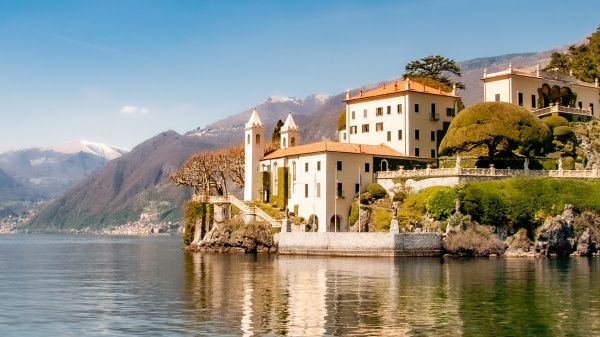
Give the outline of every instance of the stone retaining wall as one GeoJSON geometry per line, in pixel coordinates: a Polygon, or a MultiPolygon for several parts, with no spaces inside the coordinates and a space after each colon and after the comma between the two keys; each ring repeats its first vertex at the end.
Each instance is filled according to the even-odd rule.
{"type": "Polygon", "coordinates": [[[384,233],[334,233],[330,232],[324,233],[315,233],[311,232],[305,233],[297,232],[285,233],[277,233],[278,249],[279,254],[314,255],[353,256],[372,256],[377,257],[390,256],[441,256],[442,235],[433,233],[402,233],[398,234],[384,233]]]}

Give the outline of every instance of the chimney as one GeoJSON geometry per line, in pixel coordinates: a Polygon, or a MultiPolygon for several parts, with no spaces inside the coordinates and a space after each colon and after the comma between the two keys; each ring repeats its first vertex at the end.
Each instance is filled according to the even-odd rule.
{"type": "Polygon", "coordinates": [[[397,91],[398,89],[398,82],[396,81],[394,85],[394,91],[397,91]]]}
{"type": "Polygon", "coordinates": [[[484,71],[483,78],[486,78],[487,76],[487,68],[488,67],[484,68],[484,71]]]}
{"type": "Polygon", "coordinates": [[[360,92],[360,96],[361,98],[363,94],[363,90],[361,88],[360,92]]]}
{"type": "Polygon", "coordinates": [[[540,65],[539,62],[536,66],[536,77],[540,77],[540,65]]]}
{"type": "Polygon", "coordinates": [[[383,84],[383,89],[387,88],[386,87],[386,84],[384,82],[383,84]]]}
{"type": "Polygon", "coordinates": [[[346,99],[349,100],[350,98],[350,91],[348,87],[346,94],[346,99]]]}
{"type": "Polygon", "coordinates": [[[452,90],[452,94],[453,96],[457,96],[457,89],[456,84],[453,84],[452,90]]]}
{"type": "Polygon", "coordinates": [[[410,80],[411,79],[407,78],[405,83],[406,89],[406,90],[410,90],[410,80]]]}

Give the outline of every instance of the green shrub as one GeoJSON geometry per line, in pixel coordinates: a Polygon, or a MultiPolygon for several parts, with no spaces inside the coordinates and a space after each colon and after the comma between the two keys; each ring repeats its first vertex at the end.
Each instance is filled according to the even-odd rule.
{"type": "Polygon", "coordinates": [[[455,210],[456,203],[455,200],[459,197],[454,188],[447,187],[438,190],[433,193],[430,197],[426,199],[426,204],[425,204],[427,212],[435,219],[441,219],[449,217],[455,210]]]}
{"type": "Polygon", "coordinates": [[[575,168],[575,159],[572,157],[563,157],[563,169],[566,170],[574,170],[575,168]]]}
{"type": "Polygon", "coordinates": [[[567,136],[573,134],[573,130],[568,126],[556,126],[553,131],[553,135],[556,137],[560,137],[567,136]]]}
{"type": "MultiPolygon", "coordinates": [[[[200,202],[194,201],[189,201],[184,204],[185,218],[185,222],[184,233],[182,238],[185,245],[189,245],[192,241],[196,230],[196,224],[204,218],[207,214],[207,209],[212,211],[212,205],[200,202]]],[[[212,219],[212,216],[209,218],[212,219]]]]}
{"type": "Polygon", "coordinates": [[[403,204],[403,208],[407,209],[411,209],[416,211],[423,215],[426,213],[426,201],[432,194],[438,190],[443,189],[448,187],[440,186],[434,186],[421,190],[417,193],[412,193],[407,196],[406,197],[403,204]]]}
{"type": "Polygon", "coordinates": [[[278,207],[283,211],[287,205],[289,197],[289,167],[282,167],[278,169],[278,183],[277,190],[278,192],[276,200],[277,207],[278,207]]]}
{"type": "Polygon", "coordinates": [[[350,208],[348,219],[349,225],[350,226],[354,225],[358,220],[359,218],[359,208],[357,203],[352,203],[351,207],[350,208]]]}
{"type": "Polygon", "coordinates": [[[382,232],[383,231],[389,231],[390,225],[390,223],[392,219],[392,215],[390,211],[386,209],[382,208],[375,208],[373,211],[373,223],[378,231],[382,232]]]}
{"type": "Polygon", "coordinates": [[[561,116],[549,116],[541,119],[541,121],[547,125],[550,129],[551,131],[560,126],[568,126],[569,124],[568,120],[565,118],[561,116]]]}
{"type": "Polygon", "coordinates": [[[387,191],[380,184],[376,183],[372,183],[367,186],[367,192],[369,192],[370,193],[372,198],[377,199],[381,199],[387,196],[387,191]]]}

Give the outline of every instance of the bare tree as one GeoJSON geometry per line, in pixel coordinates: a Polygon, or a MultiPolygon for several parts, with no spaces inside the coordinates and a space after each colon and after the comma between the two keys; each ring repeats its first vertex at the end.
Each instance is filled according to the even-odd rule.
{"type": "Polygon", "coordinates": [[[194,187],[194,194],[203,193],[209,195],[213,192],[218,195],[225,195],[228,193],[227,186],[227,180],[231,180],[241,188],[244,184],[244,149],[241,145],[228,148],[216,151],[204,151],[194,154],[187,159],[184,163],[170,178],[174,184],[194,187]]]}

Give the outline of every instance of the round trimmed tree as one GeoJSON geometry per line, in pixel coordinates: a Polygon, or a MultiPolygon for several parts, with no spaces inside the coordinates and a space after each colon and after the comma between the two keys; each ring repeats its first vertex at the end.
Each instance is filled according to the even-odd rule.
{"type": "Polygon", "coordinates": [[[523,155],[541,155],[552,139],[550,130],[536,115],[524,108],[513,104],[502,102],[482,102],[474,105],[460,112],[450,125],[448,130],[440,145],[439,154],[449,156],[481,149],[487,150],[489,159],[493,162],[496,155],[502,152],[511,152],[523,155]]]}

